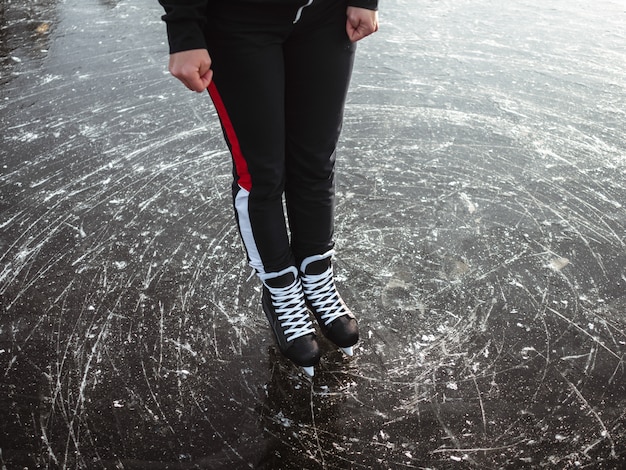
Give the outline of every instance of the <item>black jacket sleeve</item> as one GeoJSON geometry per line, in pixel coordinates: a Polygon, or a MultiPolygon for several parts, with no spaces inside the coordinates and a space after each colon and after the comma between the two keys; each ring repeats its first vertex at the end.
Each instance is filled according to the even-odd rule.
{"type": "Polygon", "coordinates": [[[204,38],[203,28],[206,21],[207,4],[208,0],[158,0],[165,10],[165,14],[162,17],[166,24],[170,53],[194,49],[203,49],[207,47],[204,38]]]}
{"type": "Polygon", "coordinates": [[[348,5],[351,6],[359,7],[368,9],[373,10],[377,10],[378,4],[378,0],[348,0],[348,5]]]}

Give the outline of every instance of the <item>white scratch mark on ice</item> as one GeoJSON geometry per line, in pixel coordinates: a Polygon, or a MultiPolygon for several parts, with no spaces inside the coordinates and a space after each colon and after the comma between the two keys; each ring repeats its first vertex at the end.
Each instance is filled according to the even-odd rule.
{"type": "Polygon", "coordinates": [[[473,214],[476,210],[477,206],[473,203],[468,195],[464,193],[460,193],[459,195],[461,199],[465,204],[470,214],[473,214]]]}

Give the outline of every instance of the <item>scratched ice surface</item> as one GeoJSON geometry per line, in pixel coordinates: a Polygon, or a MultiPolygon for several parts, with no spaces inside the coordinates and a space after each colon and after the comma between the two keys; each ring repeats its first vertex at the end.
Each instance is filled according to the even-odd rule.
{"type": "Polygon", "coordinates": [[[324,341],[325,354],[312,383],[278,355],[260,309],[258,282],[250,276],[232,220],[229,160],[209,97],[188,92],[166,73],[167,53],[156,0],[27,0],[0,3],[0,156],[0,468],[161,469],[218,468],[316,469],[621,468],[626,460],[626,140],[626,7],[619,1],[386,0],[381,6],[382,30],[361,44],[340,145],[337,220],[337,276],[344,296],[360,317],[362,337],[355,358],[345,359],[324,341]]]}

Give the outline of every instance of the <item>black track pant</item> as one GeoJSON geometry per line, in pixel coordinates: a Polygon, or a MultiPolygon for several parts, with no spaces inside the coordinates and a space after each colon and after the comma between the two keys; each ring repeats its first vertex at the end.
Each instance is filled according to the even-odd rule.
{"type": "Polygon", "coordinates": [[[292,5],[264,3],[260,5],[245,0],[216,0],[210,3],[206,38],[214,75],[209,91],[218,113],[234,164],[233,193],[236,217],[250,265],[260,273],[279,271],[311,255],[323,253],[333,247],[334,189],[335,149],[340,132],[347,89],[350,78],[355,48],[345,33],[346,5],[342,0],[315,0],[306,7],[308,0],[294,1],[292,5]],[[288,230],[283,207],[283,193],[287,210],[288,230]]]}

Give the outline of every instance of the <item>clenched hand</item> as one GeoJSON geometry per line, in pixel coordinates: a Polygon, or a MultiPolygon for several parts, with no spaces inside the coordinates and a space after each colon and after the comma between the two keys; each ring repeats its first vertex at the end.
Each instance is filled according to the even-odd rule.
{"type": "Polygon", "coordinates": [[[349,37],[352,42],[356,42],[377,31],[379,27],[378,20],[378,12],[376,11],[355,7],[347,7],[347,17],[346,30],[349,37]]]}
{"type": "Polygon", "coordinates": [[[211,69],[211,60],[207,49],[194,49],[171,54],[169,58],[169,70],[171,74],[182,82],[188,89],[198,92],[202,92],[206,90],[212,78],[213,72],[211,69]]]}

